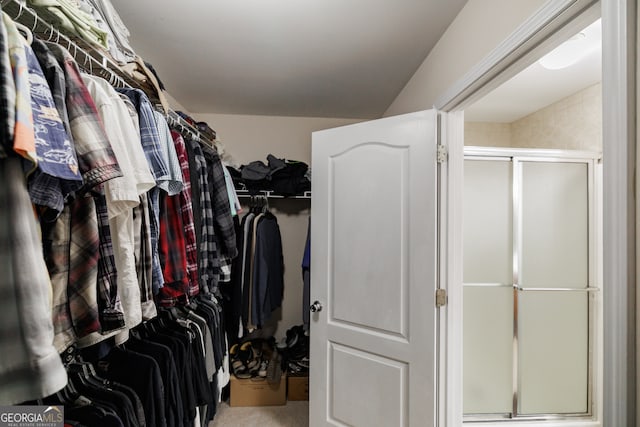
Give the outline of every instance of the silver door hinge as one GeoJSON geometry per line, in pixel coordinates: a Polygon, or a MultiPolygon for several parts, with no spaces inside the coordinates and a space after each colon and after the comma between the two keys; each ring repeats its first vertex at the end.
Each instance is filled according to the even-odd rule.
{"type": "Polygon", "coordinates": [[[437,163],[443,163],[447,161],[448,151],[447,152],[447,147],[443,145],[438,145],[437,148],[437,163]]]}
{"type": "Polygon", "coordinates": [[[443,307],[447,302],[447,293],[445,289],[436,289],[435,300],[437,309],[438,308],[443,307]]]}

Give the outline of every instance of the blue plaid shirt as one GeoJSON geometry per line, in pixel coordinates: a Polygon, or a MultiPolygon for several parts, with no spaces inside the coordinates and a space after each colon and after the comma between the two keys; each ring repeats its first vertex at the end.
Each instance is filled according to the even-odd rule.
{"type": "Polygon", "coordinates": [[[154,177],[157,186],[148,192],[148,196],[150,211],[150,223],[152,267],[152,286],[154,294],[164,286],[163,274],[158,253],[158,244],[160,213],[159,194],[160,188],[169,192],[169,183],[172,181],[166,151],[163,147],[151,103],[145,93],[138,89],[130,89],[126,88],[117,90],[130,99],[138,111],[141,143],[151,171],[154,177]]]}

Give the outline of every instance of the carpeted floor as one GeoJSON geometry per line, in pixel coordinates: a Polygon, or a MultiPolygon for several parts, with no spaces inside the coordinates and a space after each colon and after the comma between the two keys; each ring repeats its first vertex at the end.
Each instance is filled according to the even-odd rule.
{"type": "Polygon", "coordinates": [[[280,406],[244,407],[230,407],[227,402],[221,403],[215,418],[209,425],[209,427],[307,427],[309,424],[308,417],[309,405],[309,401],[287,401],[286,405],[280,406]]]}

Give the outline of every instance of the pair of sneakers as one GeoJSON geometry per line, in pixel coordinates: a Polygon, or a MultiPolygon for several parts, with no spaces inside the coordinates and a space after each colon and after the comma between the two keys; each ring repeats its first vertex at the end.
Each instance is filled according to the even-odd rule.
{"type": "Polygon", "coordinates": [[[239,344],[233,344],[229,351],[231,366],[233,374],[240,379],[247,379],[256,377],[265,378],[267,375],[267,369],[268,361],[263,358],[262,343],[255,343],[251,341],[247,341],[239,344]]]}
{"type": "Polygon", "coordinates": [[[286,331],[286,337],[279,346],[284,356],[286,369],[291,373],[298,374],[302,374],[308,372],[309,366],[309,337],[302,325],[294,326],[286,331]]]}

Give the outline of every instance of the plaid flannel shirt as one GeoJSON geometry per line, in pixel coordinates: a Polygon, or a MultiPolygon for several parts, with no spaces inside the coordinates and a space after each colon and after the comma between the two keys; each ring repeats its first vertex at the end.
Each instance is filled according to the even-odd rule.
{"type": "Polygon", "coordinates": [[[187,265],[186,246],[184,229],[181,211],[181,202],[179,196],[169,196],[161,192],[160,199],[160,223],[159,246],[158,250],[160,260],[163,270],[165,286],[160,291],[164,304],[168,304],[170,299],[171,305],[180,297],[184,295],[188,295],[189,281],[187,274],[187,265]]]}
{"type": "Polygon", "coordinates": [[[204,153],[208,160],[209,176],[209,184],[211,191],[214,215],[215,232],[222,247],[218,249],[222,255],[226,255],[230,258],[235,258],[238,253],[236,242],[235,230],[231,213],[229,197],[226,186],[223,166],[217,152],[207,147],[203,147],[204,153]]]}
{"type": "Polygon", "coordinates": [[[125,326],[124,315],[121,311],[117,285],[117,273],[106,199],[102,194],[94,198],[96,208],[99,237],[98,285],[98,300],[99,316],[101,327],[101,332],[104,333],[119,329],[125,326]]]}
{"type": "Polygon", "coordinates": [[[228,256],[222,255],[219,260],[219,283],[227,283],[231,281],[231,275],[232,261],[228,256]]]}
{"type": "Polygon", "coordinates": [[[93,199],[89,194],[75,199],[65,206],[54,223],[42,222],[43,232],[44,255],[51,278],[53,295],[53,318],[55,335],[54,344],[60,353],[76,342],[77,336],[83,336],[100,330],[99,314],[97,302],[97,289],[99,250],[99,236],[95,206],[93,199]]]}
{"type": "Polygon", "coordinates": [[[136,274],[140,291],[140,299],[142,303],[142,319],[149,319],[156,316],[155,305],[153,301],[153,289],[151,281],[152,269],[151,234],[149,204],[149,200],[147,194],[140,195],[140,204],[133,209],[134,251],[136,255],[136,274]]]}
{"type": "Polygon", "coordinates": [[[66,49],[59,45],[49,44],[49,48],[63,69],[65,75],[66,95],[66,106],[69,117],[71,132],[73,136],[77,158],[84,184],[83,190],[88,191],[110,179],[122,176],[121,172],[93,100],[83,81],[76,63],[71,55],[66,49]]]}
{"type": "MultiPolygon", "coordinates": [[[[170,224],[176,225],[181,223],[182,227],[180,232],[184,234],[184,246],[186,261],[186,282],[183,280],[174,284],[165,283],[165,287],[159,291],[159,300],[162,305],[174,305],[180,296],[196,296],[199,292],[198,269],[198,252],[193,217],[191,197],[190,172],[188,158],[184,141],[179,133],[172,131],[171,133],[174,140],[176,152],[181,165],[184,187],[177,197],[177,200],[173,200],[176,196],[167,196],[167,207],[176,210],[180,219],[172,217],[170,224]]],[[[180,251],[179,243],[167,243],[174,248],[169,251],[180,251]]]]}
{"type": "Polygon", "coordinates": [[[142,146],[157,186],[149,191],[148,196],[150,211],[150,225],[152,260],[152,286],[154,294],[164,286],[163,273],[158,252],[158,241],[160,214],[160,195],[159,188],[169,192],[172,179],[166,153],[161,141],[152,105],[145,93],[138,89],[118,89],[119,92],[127,96],[137,109],[139,117],[139,127],[142,146]]]}
{"type": "Polygon", "coordinates": [[[98,263],[100,258],[99,245],[100,241],[95,204],[92,197],[82,194],[97,187],[104,182],[122,175],[94,103],[80,75],[77,65],[69,53],[61,46],[48,43],[47,47],[59,63],[64,74],[65,88],[65,102],[77,157],[84,184],[74,200],[67,205],[54,224],[50,224],[45,231],[45,257],[51,274],[54,294],[54,319],[56,331],[56,346],[60,352],[76,341],[76,337],[83,337],[91,333],[101,331],[97,299],[98,289],[98,263]]]}
{"type": "Polygon", "coordinates": [[[215,239],[214,218],[210,187],[208,179],[208,170],[206,160],[199,143],[194,140],[189,140],[189,146],[194,155],[194,171],[197,175],[198,188],[199,192],[199,202],[201,213],[200,230],[196,230],[200,235],[199,241],[198,262],[200,274],[200,287],[207,292],[211,290],[216,272],[213,261],[216,259],[217,248],[215,239]]]}
{"type": "Polygon", "coordinates": [[[188,295],[193,296],[199,294],[198,267],[197,257],[198,251],[196,241],[191,199],[192,199],[190,180],[190,172],[187,153],[184,141],[181,135],[177,132],[171,132],[180,164],[182,172],[184,187],[179,195],[181,204],[181,214],[183,222],[185,238],[185,249],[187,257],[187,274],[189,278],[189,288],[188,295]]]}

